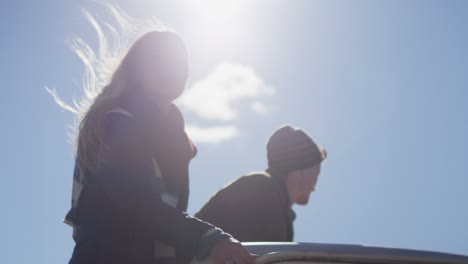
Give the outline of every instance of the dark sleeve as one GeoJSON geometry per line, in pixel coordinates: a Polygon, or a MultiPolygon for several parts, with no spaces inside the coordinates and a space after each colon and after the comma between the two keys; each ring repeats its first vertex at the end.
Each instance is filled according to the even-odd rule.
{"type": "Polygon", "coordinates": [[[241,221],[250,228],[243,230],[243,236],[245,236],[247,241],[286,241],[286,230],[287,226],[285,221],[286,217],[283,212],[283,205],[279,195],[279,190],[273,185],[271,181],[260,181],[261,182],[249,184],[247,181],[246,184],[250,186],[244,186],[245,193],[240,195],[239,205],[243,206],[242,213],[245,217],[241,221]]]}
{"type": "Polygon", "coordinates": [[[282,202],[278,194],[278,190],[270,181],[266,181],[259,177],[242,177],[213,196],[203,208],[196,215],[196,216],[221,228],[232,235],[237,239],[243,242],[268,241],[287,241],[286,234],[287,225],[282,207],[282,202]]]}
{"type": "Polygon", "coordinates": [[[163,202],[160,195],[164,188],[164,184],[161,179],[154,174],[149,142],[145,142],[143,135],[137,127],[133,118],[119,113],[108,113],[105,122],[104,141],[105,145],[102,155],[102,163],[97,170],[96,177],[108,197],[119,213],[134,220],[136,236],[158,240],[181,250],[187,255],[195,256],[200,237],[213,227],[174,208],[163,202]]]}

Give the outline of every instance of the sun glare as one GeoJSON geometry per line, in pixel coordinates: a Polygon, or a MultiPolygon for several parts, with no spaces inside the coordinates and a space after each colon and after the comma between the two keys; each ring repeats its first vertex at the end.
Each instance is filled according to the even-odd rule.
{"type": "Polygon", "coordinates": [[[189,18],[190,24],[197,27],[197,31],[203,31],[204,34],[221,38],[224,37],[235,38],[240,28],[242,28],[240,25],[243,21],[241,9],[248,3],[242,0],[234,1],[236,0],[191,0],[189,3],[189,18]]]}
{"type": "Polygon", "coordinates": [[[234,19],[239,15],[238,12],[243,1],[227,0],[191,0],[190,3],[191,9],[198,18],[203,20],[208,23],[212,26],[219,27],[228,26],[229,22],[234,19]]]}

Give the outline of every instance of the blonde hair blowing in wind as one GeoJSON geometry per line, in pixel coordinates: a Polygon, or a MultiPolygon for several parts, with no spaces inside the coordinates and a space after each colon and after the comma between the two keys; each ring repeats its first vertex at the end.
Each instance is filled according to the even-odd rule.
{"type": "Polygon", "coordinates": [[[131,17],[126,14],[119,8],[110,4],[101,2],[102,7],[107,11],[112,22],[98,21],[91,13],[84,9],[82,11],[84,15],[96,32],[98,39],[97,53],[93,50],[89,44],[79,37],[75,36],[70,42],[72,50],[81,60],[85,67],[82,84],[82,96],[78,99],[74,99],[72,104],[67,103],[59,97],[55,89],[46,88],[60,107],[75,114],[75,121],[72,130],[72,139],[76,145],[76,154],[80,162],[80,168],[93,171],[98,164],[102,145],[102,118],[103,114],[115,107],[118,98],[124,91],[128,79],[124,65],[131,50],[131,44],[145,34],[151,31],[171,31],[154,18],[145,20],[131,17]]]}

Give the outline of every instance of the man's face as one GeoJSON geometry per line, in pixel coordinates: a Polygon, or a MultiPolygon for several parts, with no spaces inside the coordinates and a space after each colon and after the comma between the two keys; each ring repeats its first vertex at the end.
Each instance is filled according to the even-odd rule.
{"type": "Polygon", "coordinates": [[[310,194],[314,191],[320,174],[320,164],[319,164],[315,166],[314,167],[305,169],[300,171],[300,181],[299,192],[296,200],[295,203],[300,205],[304,205],[308,204],[310,194]]]}

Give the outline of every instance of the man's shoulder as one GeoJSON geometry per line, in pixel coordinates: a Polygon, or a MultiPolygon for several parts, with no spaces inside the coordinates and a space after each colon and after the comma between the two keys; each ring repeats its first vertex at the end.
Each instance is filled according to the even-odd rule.
{"type": "Polygon", "coordinates": [[[251,215],[256,214],[270,210],[276,211],[278,206],[275,206],[281,202],[281,189],[273,178],[265,171],[259,171],[255,172],[252,172],[238,178],[216,193],[202,209],[199,213],[198,217],[209,219],[207,215],[216,214],[214,215],[223,214],[219,212],[228,211],[230,215],[233,212],[240,214],[247,212],[251,215]]]}
{"type": "MultiPolygon", "coordinates": [[[[269,194],[274,196],[279,191],[278,184],[267,172],[263,171],[256,172],[252,172],[240,177],[227,185],[223,190],[227,193],[235,193],[237,197],[241,193],[244,197],[242,198],[249,199],[250,196],[255,196],[262,195],[264,196],[269,194]]],[[[238,198],[241,199],[241,197],[238,198]]]]}
{"type": "Polygon", "coordinates": [[[273,183],[273,179],[272,179],[271,175],[264,171],[255,171],[242,176],[233,182],[233,184],[268,184],[273,183]]]}

